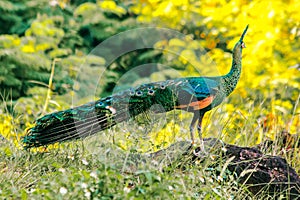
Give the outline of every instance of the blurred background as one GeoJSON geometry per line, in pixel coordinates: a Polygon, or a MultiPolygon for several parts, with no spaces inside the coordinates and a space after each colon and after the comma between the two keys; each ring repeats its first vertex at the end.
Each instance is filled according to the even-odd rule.
{"type": "MultiPolygon", "coordinates": [[[[283,133],[300,134],[300,109],[299,105],[300,83],[300,12],[300,1],[292,0],[261,1],[231,0],[178,0],[104,1],[62,0],[1,0],[0,5],[0,105],[0,135],[17,143],[27,128],[33,126],[35,120],[43,114],[70,108],[74,95],[78,95],[77,105],[111,94],[117,84],[128,71],[132,72],[127,80],[132,80],[131,83],[124,83],[132,86],[158,80],[165,80],[179,76],[194,76],[201,75],[218,76],[229,71],[231,64],[231,50],[248,23],[249,29],[244,40],[247,48],[243,50],[243,66],[241,78],[236,89],[221,107],[212,111],[210,115],[206,115],[204,122],[205,129],[204,136],[219,136],[227,142],[243,145],[255,145],[266,139],[275,139],[283,133]],[[120,32],[144,27],[156,27],[167,28],[178,31],[187,37],[162,39],[151,48],[132,51],[119,57],[110,64],[104,57],[90,54],[97,45],[120,32]],[[131,70],[146,63],[160,63],[160,65],[151,65],[147,73],[142,73],[143,70],[131,70]],[[90,78],[97,70],[105,70],[99,82],[90,78]],[[155,47],[164,49],[159,52],[155,47]],[[167,52],[176,51],[176,55],[167,52]]],[[[189,114],[180,114],[179,118],[187,120],[185,128],[173,120],[168,121],[161,129],[151,136],[156,148],[162,137],[168,144],[174,141],[173,133],[180,130],[188,136],[188,126],[190,118],[189,114]]],[[[135,44],[135,35],[129,40],[121,40],[114,45],[121,47],[135,44]]],[[[121,141],[120,146],[127,148],[121,141]]]]}

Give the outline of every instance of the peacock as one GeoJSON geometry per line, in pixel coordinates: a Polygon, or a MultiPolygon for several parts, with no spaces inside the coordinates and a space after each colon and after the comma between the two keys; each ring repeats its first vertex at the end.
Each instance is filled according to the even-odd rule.
{"type": "Polygon", "coordinates": [[[189,77],[150,83],[141,85],[137,87],[128,89],[104,98],[73,108],[48,114],[36,120],[35,126],[29,129],[22,140],[26,149],[34,147],[45,146],[55,143],[82,138],[92,135],[98,132],[109,128],[117,124],[128,120],[148,111],[154,105],[160,105],[154,112],[158,113],[163,112],[168,112],[175,109],[182,110],[193,113],[193,117],[190,126],[190,136],[193,144],[195,140],[194,134],[196,125],[200,140],[202,142],[202,120],[205,113],[218,105],[235,89],[241,74],[242,49],[246,47],[243,40],[248,28],[248,24],[233,49],[232,56],[232,65],[228,74],[222,76],[212,77],[189,77]]]}

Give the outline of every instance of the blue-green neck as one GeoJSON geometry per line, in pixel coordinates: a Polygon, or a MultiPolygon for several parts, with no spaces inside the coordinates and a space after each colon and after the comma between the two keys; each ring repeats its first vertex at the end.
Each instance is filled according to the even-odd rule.
{"type": "Polygon", "coordinates": [[[242,49],[239,44],[240,43],[237,43],[234,48],[233,50],[232,65],[230,70],[228,74],[227,74],[222,77],[223,83],[223,88],[227,96],[228,95],[235,89],[235,88],[239,80],[241,72],[242,64],[242,49]]]}

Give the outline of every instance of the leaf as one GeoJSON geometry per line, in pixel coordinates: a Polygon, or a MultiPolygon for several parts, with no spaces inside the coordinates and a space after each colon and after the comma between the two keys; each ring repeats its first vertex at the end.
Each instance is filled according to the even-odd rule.
{"type": "Polygon", "coordinates": [[[96,4],[88,2],[84,3],[78,6],[74,11],[74,15],[75,17],[80,15],[84,16],[94,14],[98,9],[96,4]]]}
{"type": "Polygon", "coordinates": [[[175,38],[173,40],[172,38],[169,42],[169,46],[173,46],[186,47],[186,43],[183,41],[179,39],[175,38]]]}
{"type": "Polygon", "coordinates": [[[118,15],[119,16],[121,16],[127,13],[126,9],[125,9],[120,6],[119,6],[113,1],[103,0],[105,1],[99,1],[98,4],[104,11],[108,11],[118,15]]]}

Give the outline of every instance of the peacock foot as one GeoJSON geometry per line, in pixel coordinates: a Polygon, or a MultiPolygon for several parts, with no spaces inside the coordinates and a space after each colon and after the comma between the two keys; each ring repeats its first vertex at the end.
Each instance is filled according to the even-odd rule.
{"type": "Polygon", "coordinates": [[[203,157],[207,155],[208,155],[208,151],[206,151],[205,145],[203,139],[196,139],[198,140],[193,140],[192,143],[193,148],[194,146],[193,154],[198,157],[203,157]]]}

